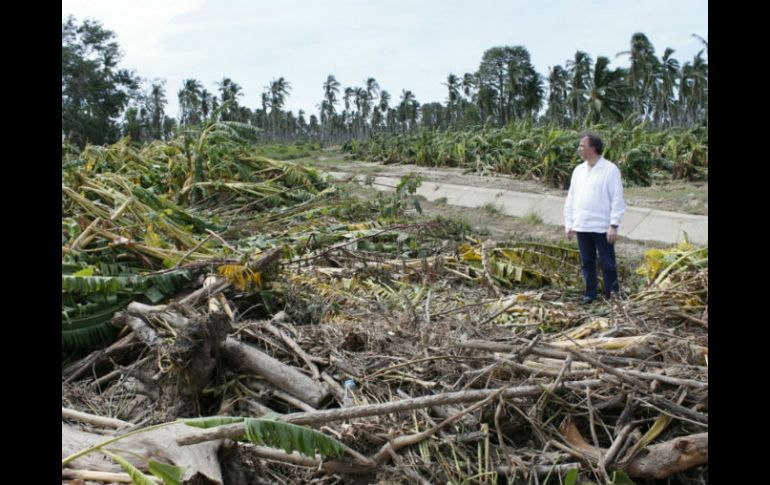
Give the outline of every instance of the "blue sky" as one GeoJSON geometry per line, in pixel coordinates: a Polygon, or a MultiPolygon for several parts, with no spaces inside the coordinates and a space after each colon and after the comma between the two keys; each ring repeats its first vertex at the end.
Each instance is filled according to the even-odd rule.
{"type": "Polygon", "coordinates": [[[216,82],[227,76],[243,88],[240,103],[253,109],[260,105],[260,95],[270,81],[282,76],[290,82],[292,89],[285,108],[317,115],[324,82],[328,74],[333,74],[343,86],[363,86],[366,78],[373,77],[391,94],[391,105],[396,103],[403,89],[411,90],[420,102],[446,101],[446,87],[442,85],[449,73],[461,74],[477,70],[484,51],[490,47],[522,45],[528,49],[533,63],[540,74],[547,77],[549,67],[565,64],[579,48],[595,59],[601,55],[611,58],[611,67],[628,66],[627,58],[615,55],[629,48],[631,36],[638,31],[647,34],[660,58],[667,46],[675,49],[674,57],[682,63],[690,60],[703,46],[693,33],[708,39],[708,0],[506,0],[377,0],[289,0],[268,2],[263,0],[62,0],[62,18],[73,14],[78,21],[91,17],[116,34],[124,55],[121,65],[148,79],[165,79],[169,115],[177,116],[177,92],[186,78],[198,78],[210,92],[216,92],[216,82]]]}

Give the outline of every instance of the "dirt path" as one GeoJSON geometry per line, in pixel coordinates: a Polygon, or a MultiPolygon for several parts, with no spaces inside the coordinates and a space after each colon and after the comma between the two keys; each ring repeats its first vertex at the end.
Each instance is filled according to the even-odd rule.
{"type": "MultiPolygon", "coordinates": [[[[565,197],[567,191],[548,187],[535,181],[518,180],[508,176],[497,174],[480,175],[469,173],[464,169],[447,167],[431,168],[408,165],[388,165],[343,159],[344,155],[334,151],[328,151],[313,158],[299,161],[327,172],[344,172],[361,176],[401,178],[411,172],[420,173],[424,185],[428,182],[505,190],[559,197],[565,197]]],[[[471,208],[452,205],[440,200],[430,201],[420,196],[420,203],[427,218],[437,215],[465,220],[476,230],[496,240],[541,240],[553,242],[565,240],[562,226],[546,223],[535,215],[528,217],[513,217],[505,214],[494,206],[471,208]]],[[[628,205],[647,207],[654,209],[688,214],[707,215],[708,183],[669,183],[650,187],[626,187],[624,194],[628,205]]],[[[633,240],[620,236],[616,248],[619,257],[632,265],[640,264],[645,249],[666,247],[670,245],[662,242],[633,240]]],[[[378,191],[353,180],[343,183],[353,192],[362,197],[375,197],[378,191]]]]}
{"type": "MultiPolygon", "coordinates": [[[[410,165],[385,165],[353,160],[344,160],[344,155],[338,152],[330,151],[305,162],[324,170],[400,178],[411,172],[417,172],[427,181],[458,185],[463,185],[550,195],[565,197],[568,191],[549,187],[535,181],[519,180],[507,175],[492,173],[481,175],[469,172],[465,169],[448,167],[432,168],[410,165]]],[[[708,182],[667,182],[655,183],[652,187],[625,187],[624,195],[627,205],[696,215],[708,215],[708,182]]]]}

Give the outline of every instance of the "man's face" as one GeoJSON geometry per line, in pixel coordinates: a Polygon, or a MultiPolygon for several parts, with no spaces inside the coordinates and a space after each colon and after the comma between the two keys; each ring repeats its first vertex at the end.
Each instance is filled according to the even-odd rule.
{"type": "Polygon", "coordinates": [[[580,158],[584,160],[595,157],[596,153],[595,149],[589,145],[589,141],[587,137],[584,137],[580,140],[578,150],[580,158]]]}

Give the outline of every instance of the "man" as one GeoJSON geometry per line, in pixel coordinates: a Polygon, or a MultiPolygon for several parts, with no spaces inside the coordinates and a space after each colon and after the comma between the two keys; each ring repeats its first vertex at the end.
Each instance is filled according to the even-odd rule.
{"type": "Polygon", "coordinates": [[[587,133],[581,136],[578,149],[579,155],[584,161],[573,170],[569,191],[564,206],[565,225],[568,241],[576,234],[580,254],[582,274],[586,286],[582,304],[588,304],[596,300],[598,287],[596,265],[597,250],[602,271],[605,297],[609,299],[613,293],[619,293],[614,245],[617,237],[617,231],[625,210],[620,172],[616,165],[602,157],[603,145],[601,138],[596,133],[587,133]]]}

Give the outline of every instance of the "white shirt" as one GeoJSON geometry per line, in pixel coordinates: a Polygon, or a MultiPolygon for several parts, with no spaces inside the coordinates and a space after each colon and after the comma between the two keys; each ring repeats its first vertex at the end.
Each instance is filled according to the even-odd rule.
{"type": "Polygon", "coordinates": [[[570,186],[564,208],[564,217],[566,230],[572,230],[578,232],[587,232],[606,233],[611,225],[619,225],[625,210],[620,172],[617,165],[601,157],[591,169],[586,161],[576,167],[572,174],[570,186]]]}

